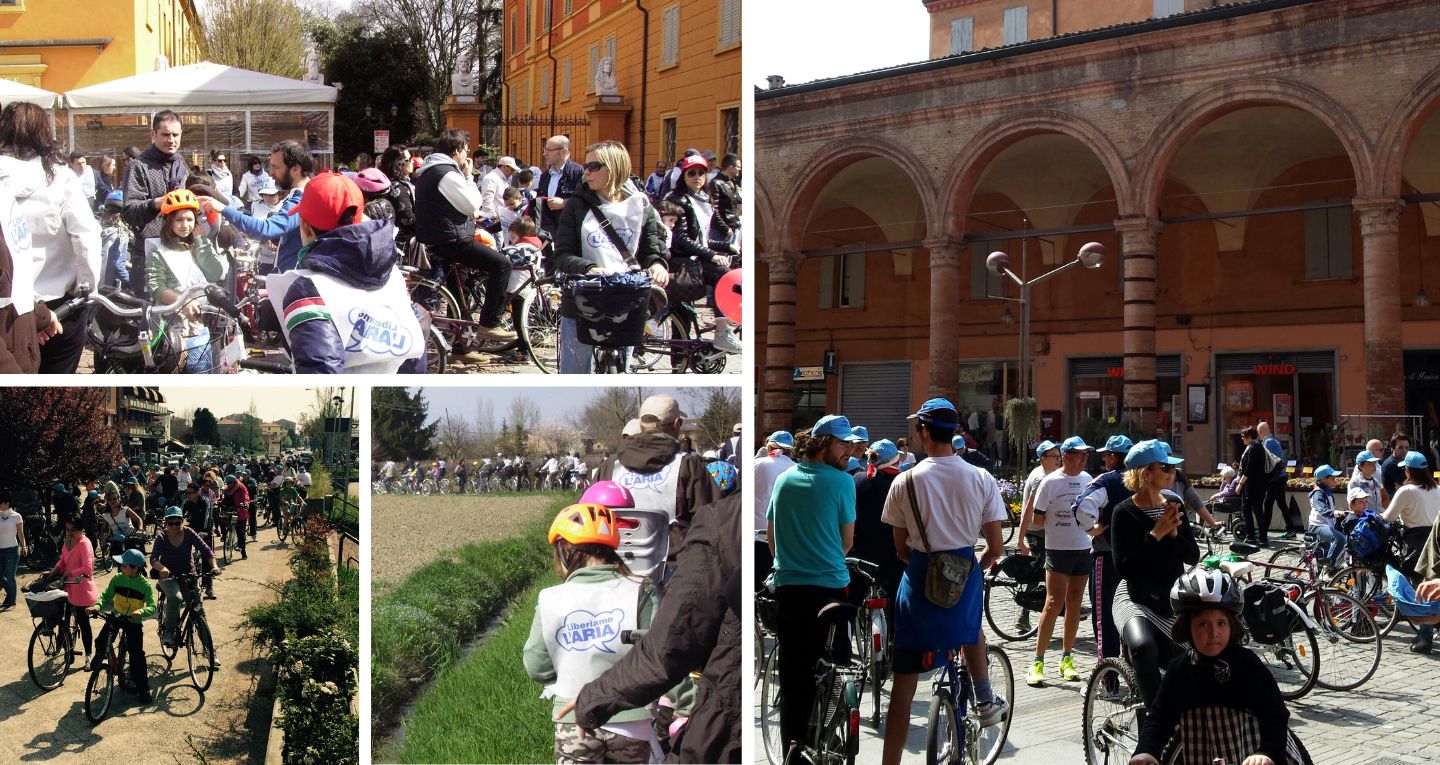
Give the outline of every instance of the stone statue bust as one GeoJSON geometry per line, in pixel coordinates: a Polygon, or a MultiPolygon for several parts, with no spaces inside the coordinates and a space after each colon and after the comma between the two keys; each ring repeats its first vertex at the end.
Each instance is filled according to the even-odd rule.
{"type": "Polygon", "coordinates": [[[465,61],[460,61],[451,76],[452,94],[457,100],[466,101],[472,100],[476,93],[475,83],[477,78],[471,64],[465,61]]]}
{"type": "Polygon", "coordinates": [[[308,51],[305,59],[306,71],[306,81],[314,82],[318,82],[320,78],[319,63],[319,59],[318,54],[312,46],[308,51]]]}
{"type": "Polygon", "coordinates": [[[609,57],[604,57],[599,60],[598,69],[594,79],[594,84],[597,95],[617,95],[616,82],[613,66],[613,60],[609,57]]]}

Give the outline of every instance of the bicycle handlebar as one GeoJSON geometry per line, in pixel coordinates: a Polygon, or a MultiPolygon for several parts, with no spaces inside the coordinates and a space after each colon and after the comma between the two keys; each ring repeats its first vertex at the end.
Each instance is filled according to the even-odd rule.
{"type": "Polygon", "coordinates": [[[120,306],[106,295],[90,291],[88,285],[81,284],[77,291],[77,295],[60,306],[53,312],[58,320],[63,321],[79,309],[92,303],[103,308],[112,315],[121,318],[141,318],[148,312],[164,317],[176,314],[186,305],[203,295],[232,317],[239,317],[238,307],[218,286],[210,284],[194,285],[187,288],[170,304],[152,304],[129,308],[120,306]]]}

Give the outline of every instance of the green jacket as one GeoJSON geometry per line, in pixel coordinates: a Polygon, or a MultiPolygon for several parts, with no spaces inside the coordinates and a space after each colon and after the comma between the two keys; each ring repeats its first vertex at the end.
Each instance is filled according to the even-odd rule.
{"type": "Polygon", "coordinates": [[[143,575],[131,577],[119,572],[112,576],[100,598],[99,610],[125,614],[137,615],[141,621],[154,615],[156,608],[154,590],[148,579],[143,575]]]}
{"type": "MultiPolygon", "coordinates": [[[[531,630],[523,651],[523,662],[527,672],[534,681],[541,683],[550,683],[556,680],[556,671],[546,645],[542,624],[541,615],[537,610],[532,620],[531,630]]],[[[616,567],[611,564],[583,568],[574,572],[567,577],[566,582],[578,581],[600,583],[617,579],[620,575],[616,567]]],[[[636,624],[636,629],[648,629],[651,623],[658,604],[655,589],[646,583],[642,589],[636,624]]],[[[650,719],[652,715],[647,708],[622,711],[610,719],[615,722],[627,722],[650,719]]],[[[572,700],[558,696],[553,697],[552,719],[557,722],[574,723],[573,711],[562,718],[558,718],[559,711],[572,700]]]]}
{"type": "MultiPolygon", "coordinates": [[[[165,289],[181,289],[179,277],[173,273],[160,254],[161,246],[157,246],[146,258],[146,275],[149,294],[154,295],[165,289]]],[[[202,273],[211,283],[217,283],[225,276],[226,266],[224,259],[207,238],[196,236],[193,256],[202,273]]]]}

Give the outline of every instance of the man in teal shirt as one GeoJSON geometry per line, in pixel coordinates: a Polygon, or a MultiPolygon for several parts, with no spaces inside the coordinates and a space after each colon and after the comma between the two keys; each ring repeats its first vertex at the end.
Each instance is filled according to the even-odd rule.
{"type": "MultiPolygon", "coordinates": [[[[814,692],[813,672],[826,634],[817,612],[829,601],[845,598],[850,578],[845,563],[845,555],[852,545],[856,515],[854,480],[844,472],[853,443],[860,441],[845,416],[829,415],[821,418],[810,431],[797,434],[794,452],[798,463],[776,480],[767,514],[778,605],[777,640],[781,649],[779,672],[782,691],[781,734],[787,745],[804,737],[814,692]]],[[[839,633],[834,648],[843,653],[848,651],[847,635],[839,633]]]]}

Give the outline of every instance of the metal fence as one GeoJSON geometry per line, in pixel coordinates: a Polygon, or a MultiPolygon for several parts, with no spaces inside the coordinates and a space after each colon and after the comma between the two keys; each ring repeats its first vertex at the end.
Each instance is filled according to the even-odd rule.
{"type": "Polygon", "coordinates": [[[313,515],[322,515],[338,537],[336,568],[358,568],[360,550],[358,534],[359,507],[345,495],[332,494],[321,497],[314,497],[307,499],[304,515],[306,520],[313,515]]]}

